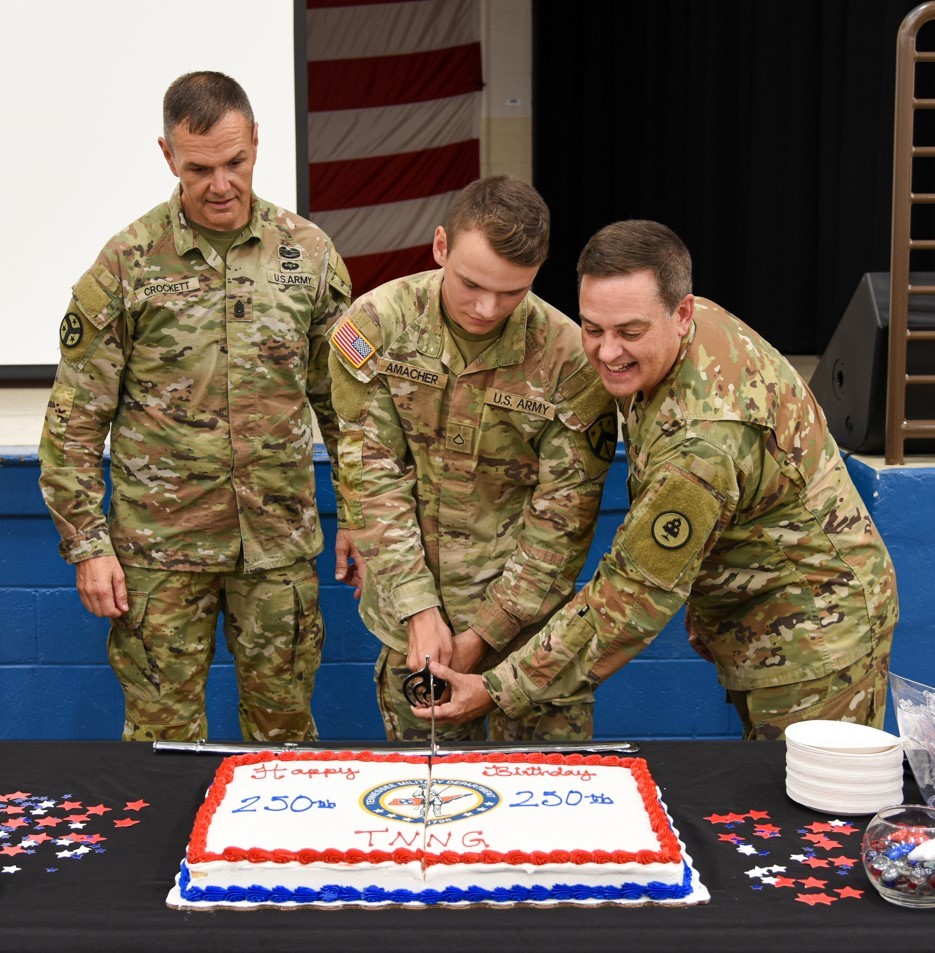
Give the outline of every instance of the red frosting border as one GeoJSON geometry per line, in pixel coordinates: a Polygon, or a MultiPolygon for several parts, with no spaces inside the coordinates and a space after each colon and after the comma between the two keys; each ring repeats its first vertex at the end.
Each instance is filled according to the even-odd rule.
{"type": "Polygon", "coordinates": [[[226,847],[222,853],[208,851],[206,845],[210,823],[225,794],[236,768],[269,760],[290,761],[333,761],[388,762],[426,764],[427,757],[402,754],[346,751],[289,751],[276,754],[270,751],[256,752],[226,758],[219,767],[205,801],[196,815],[188,850],[188,864],[196,864],[216,861],[262,863],[386,863],[404,864],[421,860],[426,867],[438,864],[530,864],[534,865],[561,864],[572,866],[588,863],[617,865],[636,862],[640,864],[661,863],[681,864],[682,856],[678,841],[657,795],[657,788],[644,759],[592,754],[524,753],[475,752],[437,757],[438,763],[512,763],[617,766],[630,770],[659,843],[659,850],[625,851],[513,851],[506,853],[488,850],[474,853],[443,852],[437,853],[399,849],[393,852],[336,849],[267,850],[258,848],[226,847]]]}
{"type": "Polygon", "coordinates": [[[223,800],[236,768],[269,760],[288,761],[346,761],[427,764],[427,757],[406,755],[395,752],[384,754],[367,751],[346,751],[290,751],[275,753],[269,751],[253,752],[224,759],[217,771],[205,801],[200,807],[195,819],[187,853],[189,865],[216,861],[260,863],[264,862],[309,864],[318,862],[359,864],[392,862],[402,864],[421,859],[422,850],[414,851],[402,848],[391,852],[380,851],[340,850],[336,848],[269,851],[258,848],[226,847],[222,853],[209,851],[206,845],[209,826],[217,809],[223,800]]]}
{"type": "Polygon", "coordinates": [[[556,753],[496,753],[472,752],[464,755],[441,756],[435,759],[439,763],[476,762],[501,763],[514,763],[613,766],[630,769],[650,820],[651,827],[659,843],[659,850],[625,851],[568,851],[562,850],[529,852],[513,851],[506,853],[489,850],[474,853],[445,851],[439,853],[425,852],[423,862],[426,867],[438,864],[528,864],[535,865],[554,864],[577,865],[589,863],[618,865],[636,862],[642,865],[653,863],[681,864],[682,860],[680,846],[658,797],[656,784],[650,773],[645,759],[602,755],[563,755],[556,753]]]}

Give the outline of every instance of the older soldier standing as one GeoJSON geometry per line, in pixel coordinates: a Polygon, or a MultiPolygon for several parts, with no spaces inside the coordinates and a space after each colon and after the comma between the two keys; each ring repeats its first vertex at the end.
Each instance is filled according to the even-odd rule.
{"type": "Polygon", "coordinates": [[[483,676],[460,676],[439,665],[437,673],[453,681],[452,702],[436,709],[436,717],[455,720],[477,717],[496,705],[517,718],[533,704],[590,691],[645,648],[686,600],[691,641],[714,664],[742,719],[746,738],[777,739],[792,722],[820,718],[882,725],[891,642],[898,615],[896,581],[889,555],[847,472],[814,398],[787,361],[755,332],[714,303],[691,295],[691,260],[686,247],[668,228],[653,222],[627,221],[608,226],[592,238],[578,260],[579,300],[585,350],[608,390],[621,402],[629,462],[631,509],[592,580],[531,643],[483,676]]]}
{"type": "MultiPolygon", "coordinates": [[[[318,737],[309,707],[324,636],[314,558],[323,548],[312,475],[312,407],[332,452],[338,435],[331,406],[325,335],[350,301],[347,271],[328,237],[313,224],[259,199],[251,191],[259,135],[249,100],[239,84],[219,72],[195,72],[176,79],[165,94],[162,152],[179,185],[168,202],[153,209],[108,242],[91,268],[78,280],[61,326],[61,359],[47,413],[40,452],[42,493],[62,538],[60,553],[76,567],[78,592],[88,611],[112,620],[107,654],[126,696],[125,740],[206,738],[205,683],[214,652],[216,621],[223,610],[225,638],[234,658],[240,695],[239,717],[244,739],[300,742],[318,737]],[[107,517],[103,509],[102,452],[110,431],[112,494],[107,517]]],[[[347,554],[348,538],[339,532],[339,561],[347,554]]]]}
{"type": "MultiPolygon", "coordinates": [[[[402,690],[403,678],[424,666],[426,655],[468,672],[485,656],[488,663],[527,641],[570,596],[592,539],[604,481],[616,440],[616,411],[582,351],[577,326],[532,293],[530,287],[548,251],[549,212],[537,191],[515,178],[499,176],[473,182],[456,197],[447,225],[436,229],[432,251],[440,269],[392,281],[359,299],[331,336],[334,405],[341,424],[341,491],[347,523],[367,562],[360,608],[363,621],[384,645],[376,666],[378,701],[389,740],[425,738],[426,724],[413,717],[402,690]]],[[[489,731],[496,740],[590,738],[592,730],[592,699],[585,691],[574,699],[554,698],[517,719],[493,717],[489,731]]],[[[450,727],[440,735],[448,741],[484,738],[484,718],[466,727],[450,727]]]]}

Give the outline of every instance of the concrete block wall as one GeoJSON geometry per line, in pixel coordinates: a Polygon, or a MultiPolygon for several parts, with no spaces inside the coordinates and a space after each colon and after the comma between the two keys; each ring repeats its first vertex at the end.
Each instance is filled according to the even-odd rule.
{"type": "MultiPolygon", "coordinates": [[[[58,538],[38,492],[38,462],[34,449],[7,449],[0,456],[0,739],[111,739],[119,737],[123,717],[122,696],[106,660],[107,623],[86,613],[74,589],[74,570],[57,555],[58,538]]],[[[595,717],[596,736],[602,739],[739,738],[739,721],[717,683],[713,667],[699,659],[688,646],[681,612],[649,648],[599,689],[595,717]]],[[[892,551],[899,575],[903,611],[894,651],[893,671],[935,685],[935,656],[929,647],[927,598],[935,532],[935,507],[930,506],[935,480],[935,469],[876,468],[853,459],[847,463],[892,551]]],[[[316,453],[315,465],[327,544],[319,562],[327,636],[312,707],[323,739],[373,741],[383,737],[374,697],[372,669],[379,645],[360,622],[349,587],[334,582],[335,503],[324,449],[316,453]]],[[[236,692],[232,663],[221,638],[209,683],[209,719],[211,740],[237,739],[236,692]]],[[[595,540],[581,580],[589,578],[627,510],[625,456],[619,451],[609,477],[595,540]]]]}

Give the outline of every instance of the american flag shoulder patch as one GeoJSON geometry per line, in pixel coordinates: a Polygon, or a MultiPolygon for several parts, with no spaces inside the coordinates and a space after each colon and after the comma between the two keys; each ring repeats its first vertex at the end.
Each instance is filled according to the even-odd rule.
{"type": "Polygon", "coordinates": [[[371,357],[375,354],[375,349],[371,343],[359,330],[352,320],[345,318],[337,327],[333,333],[331,339],[332,346],[342,354],[356,368],[360,367],[371,357]]]}

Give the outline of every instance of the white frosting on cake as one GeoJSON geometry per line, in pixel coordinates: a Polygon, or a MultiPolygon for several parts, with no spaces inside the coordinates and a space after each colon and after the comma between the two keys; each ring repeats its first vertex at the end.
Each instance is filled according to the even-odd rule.
{"type": "Polygon", "coordinates": [[[278,756],[267,753],[225,759],[198,815],[177,889],[181,905],[340,903],[378,905],[403,903],[697,901],[708,897],[695,879],[643,760],[593,756],[477,754],[436,758],[431,766],[425,758],[366,752],[289,752],[278,756]]]}
{"type": "Polygon", "coordinates": [[[452,798],[439,806],[444,822],[433,816],[433,805],[429,805],[425,847],[427,860],[442,855],[447,862],[426,865],[425,884],[437,887],[446,884],[464,887],[478,884],[490,889],[518,884],[529,886],[568,882],[571,877],[575,883],[679,883],[684,875],[680,856],[667,862],[639,861],[596,863],[480,863],[462,856],[491,850],[503,855],[566,852],[659,852],[663,846],[652,826],[632,771],[617,764],[559,764],[441,761],[432,766],[432,791],[436,800],[452,798]],[[496,806],[486,812],[474,813],[469,789],[458,783],[466,781],[491,789],[500,797],[496,806]],[[468,811],[459,810],[462,797],[468,802],[468,811]]]}

